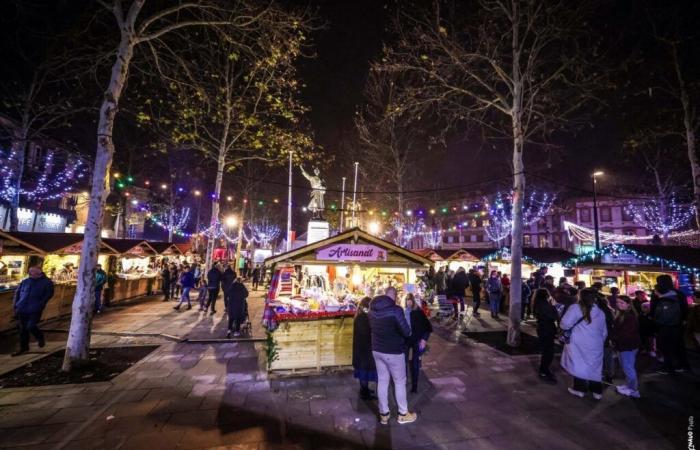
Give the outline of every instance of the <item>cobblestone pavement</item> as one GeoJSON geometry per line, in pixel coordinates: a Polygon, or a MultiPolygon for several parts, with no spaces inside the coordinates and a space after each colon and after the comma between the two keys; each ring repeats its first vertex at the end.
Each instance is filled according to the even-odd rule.
{"type": "MultiPolygon", "coordinates": [[[[150,336],[137,337],[125,343],[158,342],[161,347],[111,382],[18,389],[0,389],[0,447],[42,449],[257,449],[391,448],[398,449],[652,449],[687,448],[688,416],[699,411],[700,395],[698,379],[688,374],[666,377],[650,373],[642,374],[642,399],[634,400],[622,397],[607,389],[602,401],[573,398],[565,391],[569,378],[560,372],[558,385],[541,384],[535,373],[537,357],[511,357],[460,336],[456,331],[442,327],[430,340],[430,350],[425,356],[418,393],[409,396],[410,406],[420,414],[417,422],[409,425],[378,425],[376,418],[376,402],[358,400],[356,384],[349,371],[304,377],[270,379],[262,368],[259,342],[174,342],[150,336]]],[[[132,328],[154,330],[157,323],[180,330],[180,334],[204,336],[203,319],[194,312],[173,313],[170,305],[151,302],[113,311],[97,319],[96,330],[132,328]],[[143,319],[153,312],[154,320],[143,319]]],[[[125,336],[96,336],[94,345],[124,345],[125,336]]],[[[5,371],[7,359],[1,359],[0,371],[5,371]]],[[[250,309],[256,326],[260,322],[250,309]]],[[[57,339],[50,345],[60,347],[57,339]]],[[[699,369],[695,355],[692,362],[699,369]]]]}

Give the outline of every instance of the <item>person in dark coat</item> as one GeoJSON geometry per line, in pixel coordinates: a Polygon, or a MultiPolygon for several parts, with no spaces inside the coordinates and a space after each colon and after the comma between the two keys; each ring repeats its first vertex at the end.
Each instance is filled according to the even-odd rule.
{"type": "Polygon", "coordinates": [[[557,331],[557,324],[559,317],[554,300],[546,289],[541,288],[536,290],[533,296],[533,306],[534,314],[537,320],[537,331],[538,341],[541,352],[541,358],[539,368],[539,376],[544,380],[556,384],[556,380],[550,369],[551,364],[554,358],[555,342],[554,342],[557,331]]]}
{"type": "Polygon", "coordinates": [[[447,291],[447,276],[445,266],[439,268],[438,272],[435,275],[433,279],[433,283],[435,287],[437,295],[445,295],[447,291]]]}
{"type": "Polygon", "coordinates": [[[241,279],[236,277],[234,272],[234,281],[228,289],[228,301],[227,305],[228,321],[228,326],[227,337],[231,338],[231,332],[236,337],[240,336],[240,326],[247,316],[247,302],[248,292],[241,279]]]}
{"type": "MultiPolygon", "coordinates": [[[[453,296],[459,301],[460,306],[459,310],[462,314],[465,310],[465,304],[464,299],[466,290],[469,285],[468,275],[463,267],[459,267],[458,269],[452,278],[450,285],[450,291],[453,296]]],[[[456,310],[456,304],[455,307],[456,310]]]]}
{"type": "Polygon", "coordinates": [[[360,398],[369,400],[373,398],[373,393],[369,388],[369,382],[377,382],[377,374],[375,362],[372,354],[371,339],[371,332],[368,314],[371,297],[364,297],[358,306],[353,325],[353,344],[352,363],[354,371],[354,377],[359,380],[360,388],[360,398]]]}
{"type": "Polygon", "coordinates": [[[478,273],[475,269],[470,269],[468,277],[469,286],[472,294],[473,300],[473,316],[477,317],[481,316],[478,310],[481,303],[481,292],[482,282],[481,278],[478,273]]]}
{"type": "Polygon", "coordinates": [[[23,354],[29,350],[29,337],[30,333],[36,338],[39,347],[45,347],[45,341],[44,336],[38,325],[42,314],[48,301],[53,297],[54,291],[54,286],[52,281],[45,276],[40,267],[31,267],[28,271],[28,277],[22,281],[15,292],[13,304],[13,310],[19,324],[20,346],[19,350],[11,355],[16,356],[23,354]]]}
{"type": "Polygon", "coordinates": [[[212,267],[207,273],[207,280],[208,300],[205,307],[205,310],[210,309],[210,312],[212,315],[216,313],[215,306],[220,290],[222,275],[219,263],[215,263],[212,267]]]}
{"type": "Polygon", "coordinates": [[[406,367],[405,360],[406,340],[411,334],[410,326],[406,320],[402,308],[396,304],[396,288],[388,287],[384,295],[377,296],[370,303],[369,319],[371,332],[372,351],[378,374],[377,392],[379,407],[379,420],[382,425],[388,424],[390,417],[388,394],[390,380],[394,380],[394,392],[399,413],[398,422],[402,424],[413,422],[417,419],[417,415],[409,411],[406,395],[406,367]]]}
{"type": "Polygon", "coordinates": [[[103,305],[102,304],[102,293],[105,285],[107,281],[107,275],[100,264],[96,264],[95,281],[95,308],[94,312],[98,314],[102,312],[103,305]]]}
{"type": "Polygon", "coordinates": [[[224,294],[224,305],[226,309],[228,306],[230,289],[232,285],[236,279],[236,272],[232,268],[230,264],[227,264],[225,269],[220,279],[221,288],[224,294]]]}
{"type": "Polygon", "coordinates": [[[164,297],[162,301],[166,302],[170,300],[171,292],[171,280],[170,269],[168,265],[164,264],[162,268],[160,273],[161,279],[162,284],[161,285],[164,297]]]}
{"type": "Polygon", "coordinates": [[[256,265],[252,272],[252,284],[253,290],[257,291],[260,281],[261,270],[259,265],[256,265]]]}
{"type": "Polygon", "coordinates": [[[417,389],[421,364],[421,358],[426,348],[427,342],[433,329],[431,324],[411,294],[406,299],[406,309],[409,313],[409,322],[411,330],[411,334],[407,339],[406,361],[410,362],[411,378],[411,392],[416,393],[417,389]],[[409,361],[409,353],[411,357],[409,361]]]}
{"type": "Polygon", "coordinates": [[[176,264],[171,264],[170,269],[170,287],[171,289],[170,298],[177,299],[180,291],[179,278],[180,275],[178,267],[176,264]]]}
{"type": "Polygon", "coordinates": [[[639,330],[639,322],[637,317],[637,313],[632,304],[632,300],[627,295],[619,295],[616,299],[617,306],[616,311],[615,323],[611,340],[614,347],[618,354],[620,363],[624,371],[626,380],[624,384],[616,386],[616,390],[619,394],[635,398],[640,398],[639,387],[637,374],[635,366],[637,353],[641,345],[641,340],[639,330]]]}
{"type": "Polygon", "coordinates": [[[673,280],[670,275],[663,274],[657,277],[655,288],[651,300],[650,316],[654,322],[657,332],[657,344],[663,355],[664,359],[663,365],[657,373],[664,374],[670,374],[676,371],[686,371],[690,370],[685,353],[683,330],[688,314],[688,307],[686,298],[679,292],[675,288],[673,280]],[[676,362],[678,366],[674,366],[676,362]]]}

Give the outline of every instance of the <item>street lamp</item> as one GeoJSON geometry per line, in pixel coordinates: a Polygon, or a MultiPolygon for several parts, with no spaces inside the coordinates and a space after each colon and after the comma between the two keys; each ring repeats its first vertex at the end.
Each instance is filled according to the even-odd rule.
{"type": "Polygon", "coordinates": [[[237,222],[237,218],[234,216],[228,216],[227,218],[226,216],[225,222],[227,227],[232,228],[236,226],[237,222]]]}
{"type": "Polygon", "coordinates": [[[199,233],[200,223],[200,219],[201,199],[201,191],[195,189],[194,194],[197,198],[197,207],[196,228],[196,233],[199,233]]]}
{"type": "Polygon", "coordinates": [[[593,183],[593,208],[594,224],[595,246],[595,250],[600,250],[599,225],[598,215],[597,200],[597,178],[605,174],[601,171],[594,171],[592,175],[593,183]]]}
{"type": "Polygon", "coordinates": [[[374,221],[369,223],[369,232],[374,235],[378,235],[380,231],[380,225],[378,222],[374,221]]]}
{"type": "Polygon", "coordinates": [[[162,190],[166,190],[167,188],[167,184],[161,184],[161,186],[160,186],[162,190]]]}

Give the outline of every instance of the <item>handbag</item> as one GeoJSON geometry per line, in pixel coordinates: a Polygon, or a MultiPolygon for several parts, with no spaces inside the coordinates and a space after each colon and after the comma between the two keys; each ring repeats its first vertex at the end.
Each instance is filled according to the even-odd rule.
{"type": "Polygon", "coordinates": [[[571,337],[573,329],[585,318],[581,317],[578,321],[576,321],[572,327],[568,329],[560,329],[560,331],[557,337],[558,341],[563,345],[569,344],[570,342],[571,337]]]}

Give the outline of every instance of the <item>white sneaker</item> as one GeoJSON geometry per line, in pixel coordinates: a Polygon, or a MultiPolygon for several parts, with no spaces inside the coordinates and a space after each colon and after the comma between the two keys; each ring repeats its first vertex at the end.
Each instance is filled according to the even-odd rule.
{"type": "Polygon", "coordinates": [[[616,386],[616,391],[617,393],[622,395],[629,396],[631,390],[625,385],[620,385],[616,386]]]}
{"type": "Polygon", "coordinates": [[[576,390],[570,387],[566,390],[572,395],[581,398],[583,398],[585,394],[583,392],[579,391],[576,390]]]}
{"type": "Polygon", "coordinates": [[[641,397],[640,394],[638,390],[632,390],[630,388],[627,395],[632,398],[639,398],[641,397]]]}
{"type": "Polygon", "coordinates": [[[601,395],[603,394],[592,393],[593,398],[596,400],[601,400],[603,396],[601,395]]]}

